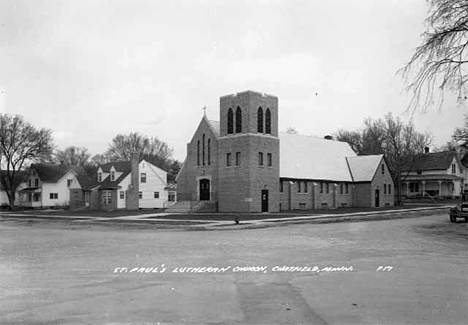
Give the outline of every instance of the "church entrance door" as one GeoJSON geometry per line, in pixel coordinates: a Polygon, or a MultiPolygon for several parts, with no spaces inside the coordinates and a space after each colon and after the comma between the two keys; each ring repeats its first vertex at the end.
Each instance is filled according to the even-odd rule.
{"type": "Polygon", "coordinates": [[[208,179],[201,179],[199,182],[199,189],[200,201],[209,200],[210,200],[210,180],[208,179]]]}
{"type": "Polygon", "coordinates": [[[379,207],[380,205],[380,192],[377,188],[375,191],[375,207],[379,207]]]}
{"type": "Polygon", "coordinates": [[[268,212],[268,190],[262,190],[262,212],[268,212]]]}

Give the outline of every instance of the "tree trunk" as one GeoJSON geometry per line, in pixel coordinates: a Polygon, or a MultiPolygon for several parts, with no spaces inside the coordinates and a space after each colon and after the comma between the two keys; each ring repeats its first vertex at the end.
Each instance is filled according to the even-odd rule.
{"type": "Polygon", "coordinates": [[[10,189],[6,190],[6,191],[10,205],[10,210],[14,210],[15,208],[15,190],[10,189]]]}

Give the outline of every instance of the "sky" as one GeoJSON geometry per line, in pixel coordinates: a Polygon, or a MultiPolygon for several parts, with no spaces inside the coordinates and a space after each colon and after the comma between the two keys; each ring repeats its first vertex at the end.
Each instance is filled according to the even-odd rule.
{"type": "Polygon", "coordinates": [[[323,136],[344,129],[361,129],[365,118],[381,118],[389,112],[407,122],[412,117],[419,132],[432,132],[436,147],[446,143],[457,126],[462,126],[467,107],[457,104],[453,97],[448,96],[440,109],[436,106],[423,113],[408,114],[407,109],[411,94],[404,92],[405,80],[396,73],[410,58],[420,39],[427,13],[426,0],[345,0],[223,1],[63,0],[0,0],[0,113],[20,114],[35,126],[51,129],[58,150],[71,145],[88,148],[92,155],[105,152],[113,137],[120,133],[139,132],[144,135],[157,137],[173,148],[174,158],[183,161],[186,154],[186,145],[191,139],[203,115],[204,105],[209,119],[219,120],[219,97],[249,89],[278,96],[280,132],[292,126],[301,134],[323,136]]]}

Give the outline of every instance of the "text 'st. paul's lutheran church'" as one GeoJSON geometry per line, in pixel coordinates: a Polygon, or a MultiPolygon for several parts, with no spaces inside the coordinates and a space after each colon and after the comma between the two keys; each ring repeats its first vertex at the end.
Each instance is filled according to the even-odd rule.
{"type": "Polygon", "coordinates": [[[177,177],[178,205],[189,202],[192,210],[228,212],[276,212],[281,210],[331,208],[346,206],[376,206],[393,205],[393,182],[382,155],[357,157],[347,143],[290,134],[278,134],[278,97],[251,91],[244,92],[220,97],[220,122],[209,120],[204,116],[187,148],[187,157],[177,177]]]}

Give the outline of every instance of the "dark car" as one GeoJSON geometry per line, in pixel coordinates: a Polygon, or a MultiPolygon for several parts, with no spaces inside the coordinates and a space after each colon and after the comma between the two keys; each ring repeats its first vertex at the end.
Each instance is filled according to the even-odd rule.
{"type": "Polygon", "coordinates": [[[464,218],[468,223],[468,193],[464,193],[461,197],[461,201],[460,202],[456,207],[450,208],[450,221],[452,222],[456,222],[457,218],[464,218]]]}

